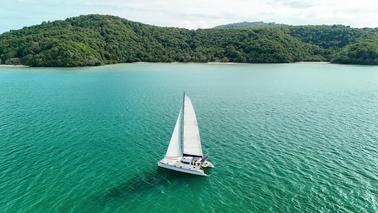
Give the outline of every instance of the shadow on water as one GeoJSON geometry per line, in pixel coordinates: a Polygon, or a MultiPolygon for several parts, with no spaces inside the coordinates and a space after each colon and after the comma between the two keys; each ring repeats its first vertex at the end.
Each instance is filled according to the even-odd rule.
{"type": "Polygon", "coordinates": [[[105,192],[105,200],[122,199],[126,199],[131,196],[159,187],[171,185],[174,185],[180,182],[191,183],[201,181],[205,181],[207,177],[196,176],[188,174],[182,173],[177,172],[161,168],[157,168],[157,169],[149,172],[140,174],[135,176],[124,182],[116,186],[111,188],[105,192]]]}

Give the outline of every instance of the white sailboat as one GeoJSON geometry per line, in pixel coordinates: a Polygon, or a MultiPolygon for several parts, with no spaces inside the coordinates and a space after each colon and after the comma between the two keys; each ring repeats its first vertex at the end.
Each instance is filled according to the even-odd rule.
{"type": "Polygon", "coordinates": [[[211,168],[215,166],[207,160],[207,156],[204,156],[202,150],[199,132],[198,125],[194,109],[191,101],[189,97],[184,94],[182,107],[179,114],[178,118],[176,122],[166,154],[164,158],[158,162],[158,166],[169,169],[177,171],[196,175],[207,176],[202,168],[211,168]]]}

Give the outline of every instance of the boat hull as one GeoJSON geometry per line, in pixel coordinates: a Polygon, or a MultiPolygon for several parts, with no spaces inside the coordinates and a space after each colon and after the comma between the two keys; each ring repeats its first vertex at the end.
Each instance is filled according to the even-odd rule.
{"type": "Polygon", "coordinates": [[[207,176],[202,169],[197,169],[183,168],[178,165],[171,165],[166,163],[158,162],[158,166],[164,168],[180,172],[196,175],[203,176],[207,176]]]}
{"type": "Polygon", "coordinates": [[[202,165],[202,167],[207,168],[214,168],[214,166],[211,162],[207,161],[205,161],[202,165]]]}

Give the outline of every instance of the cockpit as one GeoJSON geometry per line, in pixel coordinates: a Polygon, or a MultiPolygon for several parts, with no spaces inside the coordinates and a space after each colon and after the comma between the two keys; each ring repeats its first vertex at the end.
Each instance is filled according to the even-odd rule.
{"type": "Polygon", "coordinates": [[[200,166],[201,164],[201,159],[203,159],[199,157],[185,156],[181,158],[181,163],[187,164],[189,165],[200,166]]]}

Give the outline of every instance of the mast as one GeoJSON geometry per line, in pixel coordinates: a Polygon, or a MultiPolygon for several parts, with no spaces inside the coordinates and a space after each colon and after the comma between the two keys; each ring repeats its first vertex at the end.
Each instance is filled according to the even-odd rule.
{"type": "Polygon", "coordinates": [[[185,97],[186,95],[184,90],[183,93],[182,107],[181,111],[182,115],[181,120],[180,136],[181,140],[179,141],[181,141],[180,146],[181,144],[181,151],[183,154],[184,144],[184,118],[185,102],[185,97]]]}

